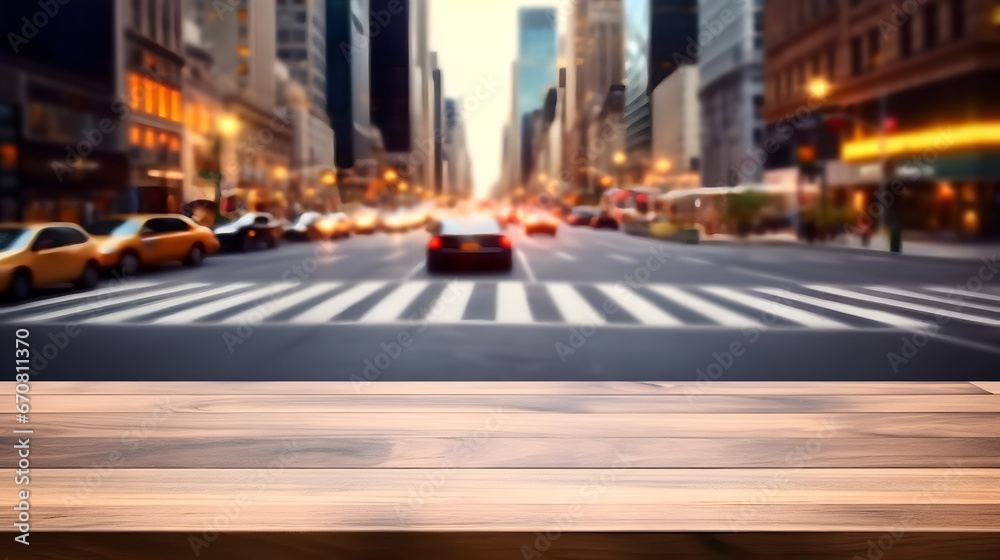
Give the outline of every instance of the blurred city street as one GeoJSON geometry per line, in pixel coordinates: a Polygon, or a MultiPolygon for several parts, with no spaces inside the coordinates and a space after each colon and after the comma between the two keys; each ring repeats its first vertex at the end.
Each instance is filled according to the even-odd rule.
{"type": "Polygon", "coordinates": [[[49,291],[34,300],[0,310],[2,322],[31,328],[37,339],[60,347],[51,358],[39,351],[38,379],[76,380],[82,363],[93,380],[264,380],[359,381],[361,385],[379,381],[625,380],[730,381],[755,380],[903,380],[998,379],[1000,290],[990,284],[971,292],[967,285],[989,263],[923,259],[788,246],[682,245],[588,229],[564,228],[555,236],[527,236],[510,227],[515,250],[514,271],[428,274],[423,259],[429,235],[422,231],[354,237],[342,242],[287,243],[272,251],[212,256],[200,269],[169,267],[120,280],[112,278],[94,292],[49,291]]]}

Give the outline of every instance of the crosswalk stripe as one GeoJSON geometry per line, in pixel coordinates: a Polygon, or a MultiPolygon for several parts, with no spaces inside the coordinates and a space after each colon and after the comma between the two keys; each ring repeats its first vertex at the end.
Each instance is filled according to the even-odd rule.
{"type": "Polygon", "coordinates": [[[363,323],[379,323],[396,321],[405,311],[428,286],[427,282],[420,281],[403,283],[364,315],[359,321],[363,323]]]}
{"type": "Polygon", "coordinates": [[[939,293],[954,294],[991,301],[995,301],[1000,302],[1000,296],[979,292],[975,292],[954,288],[950,288],[935,286],[926,286],[925,289],[939,293]]]}
{"type": "Polygon", "coordinates": [[[592,308],[588,302],[568,283],[546,283],[546,288],[564,321],[570,324],[580,324],[591,323],[599,325],[603,325],[606,321],[603,315],[592,308]]]}
{"type": "Polygon", "coordinates": [[[623,285],[611,284],[601,284],[597,286],[600,291],[637,320],[644,324],[662,326],[678,326],[683,325],[680,321],[648,300],[642,298],[639,294],[623,285]]]}
{"type": "Polygon", "coordinates": [[[182,324],[188,322],[192,322],[243,304],[267,298],[274,298],[279,294],[295,286],[295,284],[285,283],[261,288],[248,292],[234,295],[200,306],[176,312],[154,320],[153,324],[182,324]]]}
{"type": "Polygon", "coordinates": [[[92,318],[82,322],[89,323],[110,323],[127,321],[136,319],[142,316],[200,301],[209,298],[218,296],[249,287],[250,284],[243,283],[224,286],[206,291],[197,291],[191,294],[173,297],[161,301],[157,301],[135,307],[130,307],[121,311],[92,318]]]}
{"type": "Polygon", "coordinates": [[[794,308],[788,305],[737,291],[729,288],[719,287],[703,287],[702,289],[709,293],[736,303],[762,311],[812,328],[831,328],[835,329],[850,328],[846,324],[809,312],[794,308]]]}
{"type": "Polygon", "coordinates": [[[63,304],[83,299],[98,298],[102,296],[123,292],[153,287],[162,284],[158,282],[131,282],[126,284],[73,294],[45,299],[27,303],[7,308],[0,310],[0,315],[5,315],[37,308],[63,304]]]}
{"type": "Polygon", "coordinates": [[[533,319],[524,285],[516,282],[502,282],[497,284],[496,305],[496,321],[500,323],[517,324],[532,323],[533,319]]]}
{"type": "Polygon", "coordinates": [[[732,327],[740,327],[757,323],[755,319],[733,311],[685,291],[671,286],[654,285],[647,288],[684,307],[721,325],[732,327]]]}
{"type": "Polygon", "coordinates": [[[961,299],[949,299],[945,297],[935,296],[912,291],[880,286],[869,286],[868,289],[885,293],[895,295],[939,303],[943,303],[948,304],[956,308],[969,308],[982,310],[1000,314],[1000,307],[993,306],[965,301],[961,299]]]}
{"type": "Polygon", "coordinates": [[[425,318],[429,323],[455,323],[461,321],[467,306],[471,298],[475,284],[473,282],[453,281],[448,284],[437,300],[432,306],[428,314],[425,318]]]}
{"type": "Polygon", "coordinates": [[[925,325],[925,323],[908,317],[882,311],[854,306],[838,302],[822,299],[778,289],[768,288],[756,288],[758,291],[782,298],[792,300],[841,313],[888,325],[910,328],[916,328],[925,325]]]}
{"type": "Polygon", "coordinates": [[[911,311],[956,319],[964,321],[992,326],[1000,326],[1000,321],[948,310],[874,296],[853,291],[827,286],[811,285],[806,288],[834,295],[904,309],[911,311]]]}
{"type": "Polygon", "coordinates": [[[342,282],[324,282],[312,284],[300,291],[288,292],[280,296],[277,300],[250,310],[236,314],[230,317],[223,318],[218,322],[228,324],[255,324],[284,311],[288,310],[309,300],[330,292],[341,286],[342,282]]]}
{"type": "Polygon", "coordinates": [[[178,292],[186,291],[207,286],[209,284],[199,283],[191,283],[178,286],[174,286],[150,292],[142,292],[119,298],[113,298],[98,303],[94,302],[84,306],[45,313],[41,313],[19,318],[20,321],[34,321],[41,322],[54,319],[58,319],[89,312],[95,312],[105,308],[178,292]]]}
{"type": "Polygon", "coordinates": [[[578,259],[577,258],[567,253],[562,251],[559,251],[553,254],[557,255],[556,256],[564,260],[569,261],[575,261],[578,259]]]}
{"type": "Polygon", "coordinates": [[[325,301],[318,303],[310,309],[291,319],[292,323],[306,324],[315,323],[326,323],[341,313],[383,287],[387,283],[380,281],[363,282],[325,301]]]}

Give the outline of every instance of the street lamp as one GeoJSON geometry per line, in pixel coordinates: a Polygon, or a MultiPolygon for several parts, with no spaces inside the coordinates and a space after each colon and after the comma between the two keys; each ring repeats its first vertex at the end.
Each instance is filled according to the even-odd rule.
{"type": "Polygon", "coordinates": [[[625,188],[624,181],[624,165],[626,161],[626,156],[623,152],[619,151],[614,153],[613,160],[616,165],[618,178],[618,188],[625,188]]]}
{"type": "Polygon", "coordinates": [[[822,78],[815,78],[809,81],[807,88],[810,94],[811,95],[816,98],[821,99],[826,97],[830,89],[830,85],[828,81],[822,78]]]}
{"type": "Polygon", "coordinates": [[[665,173],[669,171],[671,167],[671,164],[669,160],[665,158],[661,158],[663,159],[658,160],[656,166],[657,170],[661,173],[665,173]]]}
{"type": "Polygon", "coordinates": [[[222,169],[222,160],[221,155],[223,138],[230,138],[238,134],[241,127],[240,121],[237,118],[230,115],[222,115],[218,121],[218,131],[213,148],[213,155],[219,167],[215,183],[215,223],[219,221],[222,215],[221,211],[222,193],[221,183],[223,174],[222,169]]]}
{"type": "Polygon", "coordinates": [[[385,172],[384,177],[386,181],[391,182],[395,181],[398,177],[398,175],[394,170],[390,169],[385,172]]]}

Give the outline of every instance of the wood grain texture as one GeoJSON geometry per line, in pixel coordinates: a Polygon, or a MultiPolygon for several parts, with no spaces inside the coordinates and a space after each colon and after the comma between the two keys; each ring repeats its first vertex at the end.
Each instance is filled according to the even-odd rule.
{"type": "MultiPolygon", "coordinates": [[[[839,394],[860,395],[900,394],[905,395],[986,394],[990,392],[967,382],[669,382],[404,382],[378,381],[363,385],[348,382],[67,382],[32,381],[32,394],[84,395],[89,394],[138,394],[153,395],[186,394],[221,395],[227,394],[246,395],[357,395],[361,394],[376,395],[505,395],[644,394],[687,394],[835,395],[839,394]]],[[[0,384],[0,394],[13,394],[13,384],[0,384]]]]}
{"type": "Polygon", "coordinates": [[[1000,395],[1000,382],[976,382],[972,384],[985,391],[1000,395]]]}

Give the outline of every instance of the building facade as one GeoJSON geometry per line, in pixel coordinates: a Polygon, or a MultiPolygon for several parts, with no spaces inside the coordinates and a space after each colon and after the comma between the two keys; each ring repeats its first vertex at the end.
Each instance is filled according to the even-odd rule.
{"type": "Polygon", "coordinates": [[[326,8],[324,0],[277,0],[276,31],[277,58],[287,65],[291,78],[304,87],[311,105],[318,112],[326,113],[328,84],[327,85],[326,8]]]}
{"type": "Polygon", "coordinates": [[[763,168],[752,159],[755,148],[763,142],[764,126],[762,115],[764,97],[763,74],[764,22],[763,1],[699,0],[700,31],[695,48],[688,44],[689,49],[700,49],[699,59],[702,138],[702,181],[704,186],[731,186],[743,183],[759,183],[763,177],[763,168]],[[747,165],[749,159],[754,165],[747,165]]]}
{"type": "Polygon", "coordinates": [[[879,223],[881,215],[896,216],[904,228],[947,238],[995,238],[1000,236],[1000,112],[1000,19],[995,2],[984,0],[913,0],[901,4],[879,0],[844,0],[807,4],[783,0],[770,0],[767,14],[766,101],[764,112],[768,124],[767,163],[771,170],[795,169],[798,148],[829,136],[833,138],[818,145],[821,160],[826,160],[821,175],[833,205],[850,209],[862,218],[879,223]]]}
{"type": "Polygon", "coordinates": [[[683,65],[665,79],[654,89],[652,97],[653,125],[651,144],[651,158],[653,162],[650,182],[667,189],[688,188],[700,186],[701,133],[700,128],[701,115],[698,95],[700,83],[698,67],[694,65],[683,65]]]}

